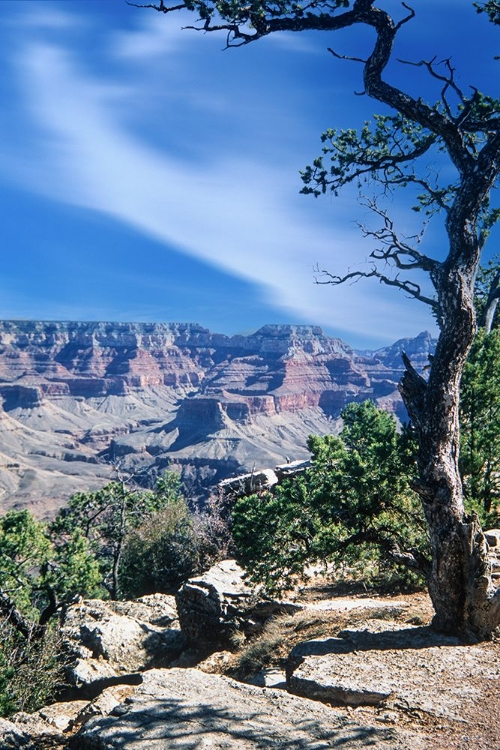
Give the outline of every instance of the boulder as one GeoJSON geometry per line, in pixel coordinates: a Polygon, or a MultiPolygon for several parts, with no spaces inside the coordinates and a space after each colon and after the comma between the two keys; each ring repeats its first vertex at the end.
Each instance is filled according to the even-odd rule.
{"type": "Polygon", "coordinates": [[[484,534],[490,550],[490,552],[500,553],[500,529],[490,529],[492,530],[485,531],[484,534]]]}
{"type": "Polygon", "coordinates": [[[0,718],[0,747],[3,750],[35,750],[35,745],[30,734],[14,723],[5,719],[0,718]]]}
{"type": "Polygon", "coordinates": [[[495,680],[500,679],[500,666],[492,662],[491,651],[486,647],[460,645],[457,639],[437,634],[425,627],[404,626],[400,624],[374,620],[368,622],[364,629],[352,629],[341,632],[337,638],[321,639],[300,644],[291,651],[287,673],[288,690],[295,694],[336,705],[386,705],[390,707],[405,705],[411,710],[453,720],[460,720],[464,705],[479,700],[478,682],[470,679],[472,675],[495,680]]]}
{"type": "Polygon", "coordinates": [[[133,694],[135,688],[134,686],[119,684],[121,685],[112,686],[105,689],[93,700],[89,702],[85,701],[73,718],[72,722],[72,726],[84,725],[88,721],[93,718],[107,716],[113,712],[120,704],[133,694]]]}
{"type": "Polygon", "coordinates": [[[46,722],[61,732],[65,732],[70,728],[81,713],[88,705],[88,701],[84,700],[74,700],[76,701],[61,702],[55,703],[45,707],[35,713],[46,722]]]}
{"type": "Polygon", "coordinates": [[[178,623],[176,604],[174,596],[158,593],[147,595],[130,601],[110,601],[106,602],[108,609],[119,615],[123,615],[155,625],[159,627],[176,627],[178,623]]]}
{"type": "Polygon", "coordinates": [[[135,687],[124,685],[104,689],[94,701],[79,700],[59,702],[46,706],[31,714],[20,712],[14,715],[11,721],[0,719],[0,750],[8,750],[16,748],[26,748],[26,750],[41,750],[42,747],[67,748],[67,733],[83,725],[92,718],[107,716],[134,692],[135,687]]]}
{"type": "Polygon", "coordinates": [[[244,580],[244,572],[234,560],[225,560],[212,567],[208,572],[185,583],[176,594],[176,601],[181,631],[189,644],[193,644],[202,649],[218,646],[230,645],[233,637],[237,634],[252,635],[259,631],[267,619],[278,614],[295,612],[303,608],[302,605],[261,599],[244,580]]]}
{"type": "Polygon", "coordinates": [[[43,718],[40,711],[31,714],[26,712],[19,712],[11,717],[11,723],[15,726],[17,733],[11,741],[9,740],[11,729],[8,730],[5,738],[0,727],[0,748],[3,750],[11,747],[16,748],[27,748],[30,750],[39,750],[39,748],[56,748],[61,746],[64,741],[64,735],[61,729],[55,725],[54,721],[49,721],[43,718]],[[10,746],[9,741],[15,743],[10,746]]]}
{"type": "MultiPolygon", "coordinates": [[[[155,666],[165,666],[178,657],[184,645],[184,640],[177,625],[177,616],[174,597],[157,594],[129,602],[114,602],[98,600],[85,600],[68,608],[62,628],[65,650],[73,657],[66,671],[70,685],[82,688],[93,686],[102,688],[110,684],[117,684],[122,676],[133,674],[155,666]]],[[[87,697],[94,697],[97,693],[95,689],[87,697]]]]}
{"type": "Polygon", "coordinates": [[[103,689],[120,684],[140,684],[142,678],[139,673],[120,673],[104,659],[80,658],[66,667],[66,676],[68,684],[68,688],[62,692],[60,698],[70,700],[76,696],[80,696],[90,700],[96,697],[103,689]]]}
{"type": "Polygon", "coordinates": [[[330,708],[277,690],[260,688],[243,684],[222,676],[204,673],[194,669],[149,670],[144,676],[144,682],[126,702],[116,708],[111,716],[91,720],[70,740],[69,747],[73,750],[162,750],[216,748],[231,750],[249,750],[253,748],[272,748],[276,750],[325,750],[329,748],[348,747],[352,750],[360,750],[365,747],[398,750],[418,750],[424,747],[415,736],[387,728],[376,728],[362,725],[339,714],[330,708]]]}

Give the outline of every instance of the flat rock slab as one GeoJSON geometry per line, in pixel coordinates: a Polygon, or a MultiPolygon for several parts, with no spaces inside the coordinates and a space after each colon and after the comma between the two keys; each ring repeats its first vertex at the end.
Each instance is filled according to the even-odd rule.
{"type": "Polygon", "coordinates": [[[473,646],[460,645],[456,639],[440,636],[423,627],[414,628],[381,621],[370,621],[368,630],[344,630],[339,637],[306,642],[295,647],[291,654],[287,674],[288,690],[295,694],[336,705],[383,705],[408,708],[439,717],[460,720],[463,706],[480,698],[479,684],[482,679],[497,681],[500,689],[500,667],[489,645],[473,646]]]}
{"type": "Polygon", "coordinates": [[[44,721],[53,726],[61,732],[67,731],[81,713],[90,703],[85,700],[76,700],[74,701],[55,703],[40,709],[37,713],[44,721]]]}
{"type": "Polygon", "coordinates": [[[152,670],[144,674],[144,682],[127,701],[114,710],[115,715],[90,721],[70,742],[71,750],[168,750],[173,749],[192,750],[204,748],[242,750],[271,748],[275,750],[326,750],[330,748],[347,747],[351,750],[361,750],[368,747],[390,750],[424,750],[424,746],[416,735],[390,729],[365,726],[347,719],[327,706],[276,690],[252,687],[218,675],[208,674],[192,669],[171,669],[167,670],[152,670]]]}

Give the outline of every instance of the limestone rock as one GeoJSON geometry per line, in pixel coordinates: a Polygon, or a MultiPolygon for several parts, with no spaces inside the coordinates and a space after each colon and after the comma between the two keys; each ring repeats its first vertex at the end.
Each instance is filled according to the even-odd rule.
{"type": "Polygon", "coordinates": [[[492,529],[484,532],[486,540],[490,549],[491,553],[500,553],[500,529],[492,529]]]}
{"type": "MultiPolygon", "coordinates": [[[[41,716],[41,712],[36,712],[32,714],[24,712],[19,712],[10,718],[12,722],[21,734],[30,739],[33,743],[33,748],[48,747],[55,747],[63,741],[64,737],[63,733],[59,727],[55,726],[55,722],[46,720],[41,716]]],[[[11,746],[24,748],[23,744],[15,745],[11,746]]],[[[0,742],[0,748],[4,750],[4,745],[0,742]]],[[[28,743],[27,747],[31,749],[32,746],[28,743]]],[[[6,744],[5,747],[10,748],[10,744],[6,744]]],[[[0,728],[0,738],[3,739],[0,728]]]]}
{"type": "Polygon", "coordinates": [[[20,727],[11,721],[0,718],[0,748],[3,750],[35,750],[35,745],[30,735],[20,727]]]}
{"type": "Polygon", "coordinates": [[[271,748],[275,750],[324,750],[347,746],[352,750],[360,750],[366,746],[396,750],[423,750],[423,745],[412,735],[390,729],[363,726],[340,715],[328,707],[276,690],[259,688],[239,683],[227,678],[190,669],[171,669],[167,670],[152,670],[144,674],[144,682],[127,701],[106,718],[90,720],[70,741],[71,750],[193,750],[208,748],[234,750],[249,750],[253,748],[271,748]]]}
{"type": "Polygon", "coordinates": [[[133,694],[136,688],[130,685],[116,685],[105,689],[93,700],[89,702],[85,701],[73,718],[73,725],[82,725],[94,717],[100,717],[107,716],[113,712],[117,707],[133,694]]]}
{"type": "Polygon", "coordinates": [[[153,666],[164,666],[177,657],[183,648],[184,640],[178,628],[168,626],[177,624],[173,597],[158,594],[130,602],[111,602],[99,600],[85,600],[68,608],[62,630],[65,648],[74,658],[67,671],[70,684],[81,688],[114,684],[120,681],[120,677],[145,670],[153,666]]]}
{"type": "Polygon", "coordinates": [[[90,654],[90,658],[78,658],[66,667],[66,676],[70,689],[63,695],[73,696],[73,692],[72,688],[76,689],[89,698],[94,697],[106,686],[119,682],[120,676],[117,670],[107,662],[102,659],[93,659],[90,654]]]}
{"type": "Polygon", "coordinates": [[[286,689],[287,687],[286,676],[284,671],[278,669],[266,668],[244,680],[248,684],[255,685],[261,687],[281,689],[286,689]]]}
{"type": "Polygon", "coordinates": [[[36,712],[43,720],[61,732],[67,731],[72,725],[81,713],[88,705],[88,701],[84,700],[74,700],[76,701],[61,702],[55,703],[45,707],[36,712]]]}
{"type": "Polygon", "coordinates": [[[235,657],[233,653],[229,651],[217,651],[212,653],[202,661],[196,664],[196,668],[201,671],[208,673],[221,674],[233,663],[235,657]]]}
{"type": "Polygon", "coordinates": [[[182,586],[176,595],[177,608],[181,630],[188,643],[202,648],[211,646],[228,644],[236,633],[250,634],[257,632],[268,618],[279,613],[298,611],[302,606],[286,602],[281,602],[259,599],[244,579],[243,571],[234,560],[225,560],[214,566],[202,576],[191,579],[182,586]]]}
{"type": "Polygon", "coordinates": [[[492,581],[493,585],[499,587],[500,585],[500,529],[494,529],[484,532],[489,551],[489,558],[491,563],[492,573],[492,581]]]}
{"type": "Polygon", "coordinates": [[[108,608],[112,611],[119,615],[123,615],[161,627],[176,627],[178,624],[176,605],[174,596],[158,593],[142,596],[132,601],[110,601],[106,602],[108,608]]]}
{"type": "Polygon", "coordinates": [[[460,645],[457,639],[436,634],[428,628],[404,626],[399,624],[373,620],[367,623],[368,629],[350,629],[340,633],[339,637],[306,642],[295,647],[291,653],[287,673],[288,689],[295,694],[337,705],[406,705],[410,709],[449,719],[460,720],[463,701],[473,702],[479,690],[469,678],[471,674],[481,674],[486,678],[496,680],[500,679],[500,665],[492,663],[489,647],[468,646],[460,645]]]}

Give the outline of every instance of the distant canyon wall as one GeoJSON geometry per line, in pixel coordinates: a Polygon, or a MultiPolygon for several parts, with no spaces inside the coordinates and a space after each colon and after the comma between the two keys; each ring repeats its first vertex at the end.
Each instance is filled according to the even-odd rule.
{"type": "Polygon", "coordinates": [[[224,336],[194,324],[10,321],[0,321],[0,501],[4,508],[30,505],[38,515],[48,515],[77,490],[100,486],[121,471],[147,486],[166,468],[178,469],[193,496],[205,497],[213,483],[232,474],[282,463],[285,456],[307,457],[306,435],[338,430],[338,416],[347,403],[369,398],[404,419],[406,414],[396,386],[402,371],[401,353],[404,349],[418,370],[424,368],[435,344],[428,332],[374,352],[357,353],[341,340],[327,336],[318,326],[269,325],[248,336],[224,336]]]}

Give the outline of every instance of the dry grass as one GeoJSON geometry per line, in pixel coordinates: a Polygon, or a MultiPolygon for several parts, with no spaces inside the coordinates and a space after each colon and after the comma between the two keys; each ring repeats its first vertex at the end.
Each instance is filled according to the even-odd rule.
{"type": "MultiPolygon", "coordinates": [[[[403,597],[408,604],[408,608],[382,606],[378,608],[363,608],[361,598],[359,608],[346,611],[316,611],[305,609],[293,615],[283,615],[269,620],[260,634],[240,646],[224,673],[237,679],[246,679],[266,668],[285,670],[289,653],[295,645],[304,641],[337,636],[339,632],[351,626],[355,626],[369,619],[381,619],[413,624],[428,624],[432,615],[432,609],[427,595],[423,593],[416,593],[403,597]]],[[[318,590],[324,592],[320,583],[315,581],[315,600],[322,598],[318,590]]],[[[303,599],[309,600],[309,593],[302,595],[303,599]]]]}

